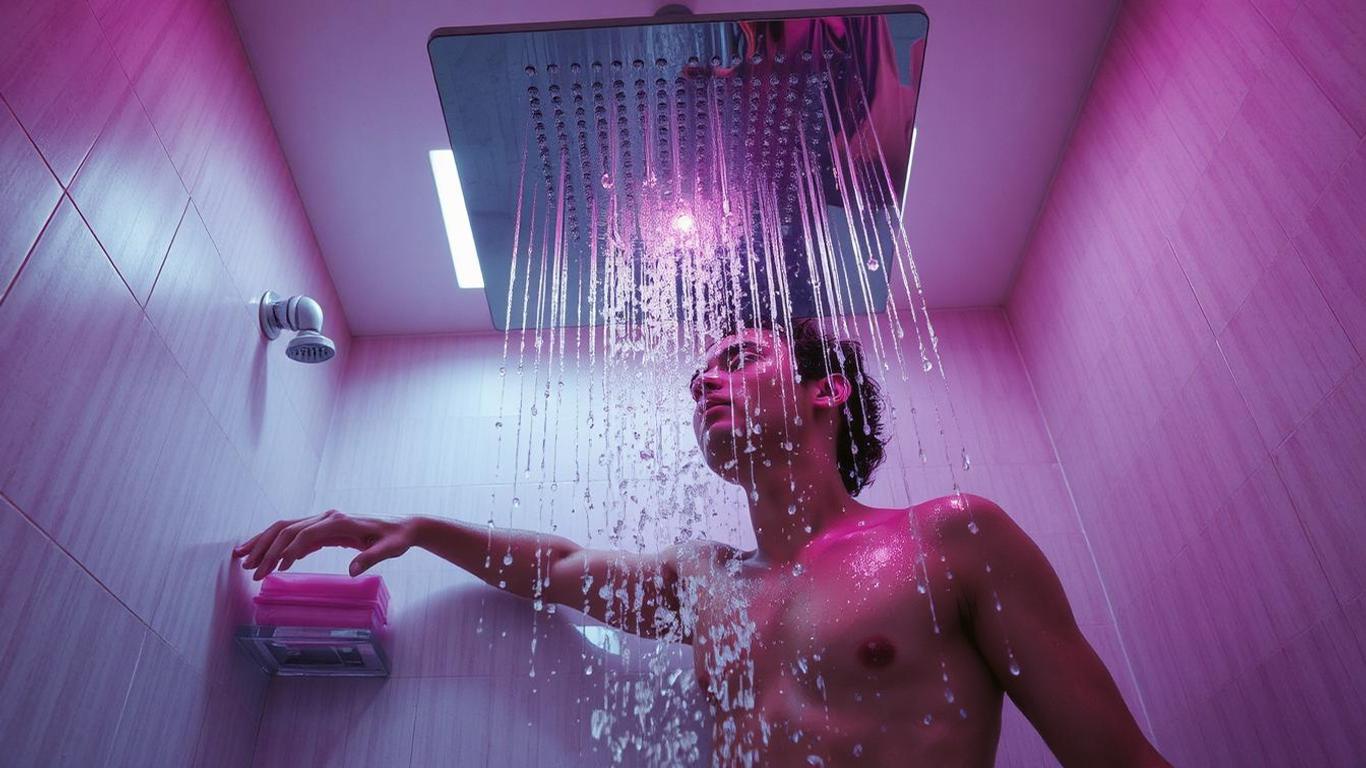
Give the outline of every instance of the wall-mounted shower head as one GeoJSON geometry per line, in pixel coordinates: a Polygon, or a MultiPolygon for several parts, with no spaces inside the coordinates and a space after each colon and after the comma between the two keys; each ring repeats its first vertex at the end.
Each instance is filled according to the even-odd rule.
{"type": "Polygon", "coordinates": [[[337,354],[334,342],[322,334],[323,313],[319,304],[309,296],[297,295],[282,300],[274,291],[266,291],[259,300],[259,319],[263,335],[272,340],[277,339],[283,329],[299,331],[286,347],[286,356],[293,360],[306,363],[322,363],[331,359],[337,354]]]}

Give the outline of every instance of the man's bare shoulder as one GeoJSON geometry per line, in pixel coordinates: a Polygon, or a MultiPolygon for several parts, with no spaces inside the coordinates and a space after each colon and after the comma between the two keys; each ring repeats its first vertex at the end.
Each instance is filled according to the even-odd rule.
{"type": "Polygon", "coordinates": [[[971,532],[967,524],[975,522],[980,526],[983,521],[992,522],[1006,516],[1004,510],[992,500],[976,494],[966,493],[955,493],[932,498],[919,503],[908,509],[908,513],[913,514],[918,522],[960,527],[971,532]]]}
{"type": "Polygon", "coordinates": [[[960,561],[981,560],[990,563],[1004,573],[1013,573],[1020,578],[1043,578],[1052,576],[1051,567],[1033,540],[997,503],[979,495],[963,493],[944,496],[922,502],[914,508],[918,518],[933,529],[939,545],[950,559],[957,557],[960,561]]]}
{"type": "Polygon", "coordinates": [[[935,542],[936,548],[967,549],[976,556],[983,556],[998,548],[1018,546],[1021,541],[1028,543],[1028,539],[999,504],[985,497],[969,493],[955,493],[928,499],[907,509],[906,513],[915,531],[926,540],[935,542]]]}

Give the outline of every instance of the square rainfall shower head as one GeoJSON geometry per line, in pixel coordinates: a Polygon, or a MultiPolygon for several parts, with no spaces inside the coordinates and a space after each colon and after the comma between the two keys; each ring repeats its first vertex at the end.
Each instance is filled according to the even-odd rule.
{"type": "Polygon", "coordinates": [[[902,215],[928,20],[916,5],[836,11],[840,15],[680,16],[643,20],[436,30],[427,44],[494,323],[499,329],[628,321],[652,312],[686,314],[706,305],[733,307],[746,314],[782,312],[795,317],[882,311],[895,284],[891,266],[910,256],[902,215]],[[653,282],[655,301],[667,306],[646,308],[642,285],[653,282]]]}

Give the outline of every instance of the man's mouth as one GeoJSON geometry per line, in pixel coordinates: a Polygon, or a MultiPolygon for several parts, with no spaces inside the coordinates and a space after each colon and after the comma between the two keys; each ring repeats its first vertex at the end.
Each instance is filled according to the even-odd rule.
{"type": "Polygon", "coordinates": [[[718,400],[707,400],[702,405],[702,414],[704,422],[710,419],[718,416],[731,409],[731,403],[718,400]]]}

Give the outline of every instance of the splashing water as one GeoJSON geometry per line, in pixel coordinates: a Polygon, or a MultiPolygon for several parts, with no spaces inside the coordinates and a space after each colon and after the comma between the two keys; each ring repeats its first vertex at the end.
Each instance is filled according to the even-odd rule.
{"type": "MultiPolygon", "coordinates": [[[[854,70],[838,55],[808,56],[742,63],[728,76],[680,74],[682,57],[656,56],[527,68],[527,127],[514,230],[500,382],[498,467],[509,455],[513,519],[524,519],[519,485],[533,476],[553,482],[528,496],[538,530],[554,529],[556,514],[574,516],[616,550],[640,552],[691,539],[744,540],[743,516],[722,517],[735,501],[694,455],[685,382],[707,348],[728,329],[758,320],[790,331],[797,317],[810,317],[834,335],[863,341],[869,369],[925,378],[936,370],[947,394],[946,375],[882,148],[856,127],[869,116],[854,70]],[[556,482],[582,484],[582,496],[555,493],[556,482]],[[879,313],[877,296],[902,294],[879,313]]],[[[664,643],[648,655],[643,679],[621,673],[629,653],[618,644],[615,652],[596,645],[582,653],[582,673],[602,683],[587,726],[618,763],[635,751],[651,766],[697,761],[696,706],[677,694],[682,679],[664,643]]],[[[677,640],[697,630],[700,603],[733,602],[730,623],[708,625],[714,756],[752,766],[769,740],[766,722],[761,740],[735,726],[737,717],[756,706],[752,648],[757,630],[737,589],[682,578],[677,616],[658,625],[660,639],[677,640]]],[[[640,615],[647,599],[643,575],[623,555],[599,585],[585,572],[580,594],[606,602],[610,616],[640,615]]],[[[755,472],[754,446],[770,439],[786,454],[797,449],[791,435],[771,435],[749,415],[733,432],[728,471],[755,472]]],[[[919,410],[911,402],[909,423],[920,463],[928,464],[919,421],[930,416],[941,437],[946,432],[939,406],[919,410]]],[[[801,426],[792,403],[801,376],[793,369],[779,373],[786,400],[756,406],[780,410],[786,423],[801,426]]],[[[537,552],[533,622],[566,621],[540,593],[549,580],[537,552]]],[[[915,586],[939,632],[930,572],[924,560],[916,564],[915,586]]],[[[971,469],[966,449],[954,463],[944,440],[949,474],[971,469]]],[[[777,452],[763,458],[765,468],[785,460],[777,452]]],[[[913,492],[904,476],[900,480],[907,503],[913,492]]],[[[808,754],[808,765],[825,765],[821,755],[808,754]]],[[[955,701],[945,670],[945,701],[955,701]]],[[[913,538],[933,537],[911,524],[913,538]]],[[[959,434],[950,398],[948,420],[959,434]]]]}

